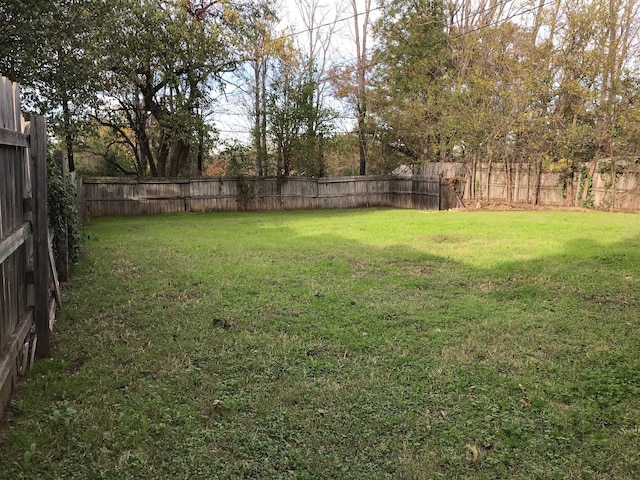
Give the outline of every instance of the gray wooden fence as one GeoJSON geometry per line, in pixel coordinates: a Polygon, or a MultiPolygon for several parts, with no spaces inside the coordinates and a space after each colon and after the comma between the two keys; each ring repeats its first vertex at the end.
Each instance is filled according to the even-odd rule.
{"type": "Polygon", "coordinates": [[[516,162],[508,166],[503,163],[478,162],[475,166],[461,163],[430,163],[423,166],[419,173],[424,176],[441,176],[447,183],[454,184],[451,189],[443,188],[443,197],[455,189],[462,202],[472,206],[479,202],[509,202],[536,205],[543,207],[586,207],[605,210],[639,212],[640,208],[640,160],[626,158],[604,159],[577,165],[574,173],[564,174],[544,171],[538,163],[516,162]]]}
{"type": "Polygon", "coordinates": [[[417,208],[436,210],[440,209],[440,178],[350,177],[310,179],[301,177],[279,178],[237,178],[161,179],[86,178],[79,182],[78,190],[82,203],[81,208],[84,218],[111,215],[140,215],[162,213],[219,211],[242,211],[379,207],[417,208]]]}
{"type": "Polygon", "coordinates": [[[24,123],[21,115],[18,86],[0,76],[0,315],[0,416],[19,375],[24,372],[36,353],[40,356],[48,356],[50,327],[49,314],[49,247],[47,227],[46,138],[46,123],[43,117],[33,116],[29,126],[24,123]]]}
{"type": "Polygon", "coordinates": [[[503,201],[534,204],[541,206],[558,207],[571,207],[588,206],[595,209],[640,212],[640,164],[624,159],[602,159],[596,162],[586,163],[573,174],[554,173],[539,171],[539,166],[531,163],[515,163],[507,170],[504,164],[481,163],[475,170],[475,178],[471,173],[467,178],[466,198],[475,189],[475,198],[490,201],[503,201]],[[612,167],[616,173],[612,175],[612,167]]]}

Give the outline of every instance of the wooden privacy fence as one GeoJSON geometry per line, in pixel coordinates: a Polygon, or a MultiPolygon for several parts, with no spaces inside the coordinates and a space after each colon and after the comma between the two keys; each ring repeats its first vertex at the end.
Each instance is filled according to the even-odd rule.
{"type": "Polygon", "coordinates": [[[640,163],[622,159],[605,159],[582,164],[575,172],[557,173],[540,171],[539,165],[528,163],[516,163],[508,168],[503,164],[480,163],[467,179],[467,192],[475,191],[475,198],[503,201],[528,203],[543,206],[563,207],[586,206],[597,209],[635,212],[640,211],[640,163]]]}
{"type": "Polygon", "coordinates": [[[45,118],[38,116],[32,117],[29,125],[25,125],[21,115],[18,86],[0,76],[0,279],[1,283],[0,300],[0,416],[4,409],[17,378],[28,366],[35,356],[49,356],[49,273],[50,263],[47,225],[46,130],[45,118]]]}
{"type": "Polygon", "coordinates": [[[430,163],[421,167],[420,174],[424,176],[441,176],[445,184],[442,190],[442,204],[452,203],[444,197],[455,192],[464,203],[474,206],[479,200],[490,202],[524,203],[546,207],[585,207],[606,210],[634,212],[640,211],[640,160],[631,158],[605,158],[574,165],[574,172],[546,172],[539,163],[515,162],[509,165],[495,162],[479,162],[475,164],[451,163],[430,163]],[[452,188],[445,187],[448,182],[452,188]]]}
{"type": "Polygon", "coordinates": [[[82,213],[85,218],[109,215],[140,215],[162,213],[218,211],[241,211],[378,207],[418,208],[435,210],[451,207],[441,205],[441,194],[440,178],[352,177],[310,179],[301,177],[278,178],[244,177],[238,178],[163,179],[86,178],[79,181],[78,189],[82,213]]]}

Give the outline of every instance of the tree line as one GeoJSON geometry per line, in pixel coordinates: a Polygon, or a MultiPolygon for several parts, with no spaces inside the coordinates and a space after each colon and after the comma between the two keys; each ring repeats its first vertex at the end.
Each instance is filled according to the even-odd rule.
{"type": "Polygon", "coordinates": [[[344,0],[339,8],[329,9],[317,0],[298,0],[299,32],[282,26],[282,12],[275,1],[183,0],[24,0],[0,4],[3,32],[0,42],[0,73],[22,84],[32,110],[50,116],[58,144],[65,149],[71,170],[78,152],[98,155],[113,173],[160,176],[202,174],[214,151],[225,160],[225,173],[239,175],[308,175],[389,173],[402,164],[415,166],[434,161],[461,161],[473,168],[480,162],[499,163],[509,170],[516,161],[570,173],[597,158],[622,157],[637,159],[640,149],[640,114],[638,108],[640,85],[640,4],[632,0],[368,0],[344,0]],[[221,145],[212,121],[221,95],[227,95],[251,125],[248,140],[221,145]],[[337,119],[350,117],[349,131],[338,131],[337,119]],[[336,52],[336,38],[343,45],[336,52]]]}

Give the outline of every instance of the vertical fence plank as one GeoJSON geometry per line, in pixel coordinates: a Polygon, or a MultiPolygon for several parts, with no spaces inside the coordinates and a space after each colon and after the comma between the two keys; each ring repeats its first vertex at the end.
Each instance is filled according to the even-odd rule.
{"type": "Polygon", "coordinates": [[[23,133],[24,127],[20,109],[20,95],[19,86],[0,76],[0,128],[3,129],[0,136],[0,240],[3,250],[0,265],[0,416],[5,408],[18,377],[28,366],[24,360],[29,358],[27,346],[33,344],[28,340],[33,322],[33,296],[28,284],[28,265],[32,257],[31,238],[26,232],[32,232],[29,215],[31,204],[26,198],[31,190],[29,172],[29,158],[27,154],[27,136],[23,133]]]}
{"type": "Polygon", "coordinates": [[[34,311],[37,337],[37,356],[42,357],[50,357],[50,334],[48,304],[49,298],[48,283],[49,261],[48,245],[47,192],[46,141],[46,121],[44,117],[34,116],[31,121],[30,148],[33,206],[34,270],[34,290],[35,300],[34,311]]]}
{"type": "Polygon", "coordinates": [[[112,178],[84,178],[78,186],[78,194],[85,221],[93,217],[116,215],[131,215],[188,211],[204,212],[217,210],[236,211],[382,207],[415,208],[437,210],[439,206],[439,177],[429,177],[400,178],[394,177],[342,177],[311,179],[302,177],[280,178],[201,178],[189,181],[153,180],[139,180],[112,178]]]}

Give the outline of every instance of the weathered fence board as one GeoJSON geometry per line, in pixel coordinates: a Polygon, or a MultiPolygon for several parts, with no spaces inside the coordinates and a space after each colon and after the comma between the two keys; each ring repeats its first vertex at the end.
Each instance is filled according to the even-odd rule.
{"type": "Polygon", "coordinates": [[[0,263],[4,262],[11,255],[20,247],[24,244],[31,234],[31,224],[28,222],[25,223],[6,237],[0,241],[0,263]]]}
{"type": "MultiPolygon", "coordinates": [[[[421,172],[431,176],[397,177],[350,177],[314,179],[297,177],[287,178],[227,178],[180,180],[86,179],[78,194],[85,202],[83,211],[88,217],[107,215],[134,215],[155,213],[253,210],[324,209],[387,206],[400,208],[449,209],[471,204],[475,200],[524,203],[556,207],[583,205],[584,201],[577,198],[585,183],[579,172],[566,182],[560,173],[538,172],[539,167],[531,163],[514,163],[508,170],[503,163],[479,163],[474,167],[460,163],[432,163],[422,168],[421,172]]],[[[630,165],[625,173],[612,182],[611,175],[598,171],[592,176],[589,198],[593,207],[625,211],[640,211],[640,165],[630,165]]]]}
{"type": "Polygon", "coordinates": [[[412,191],[413,207],[419,209],[440,210],[440,182],[430,182],[419,179],[412,179],[412,191]]]}
{"type": "MultiPolygon", "coordinates": [[[[586,164],[572,175],[567,178],[566,174],[546,172],[538,172],[540,166],[532,163],[515,162],[508,170],[504,164],[496,163],[478,163],[474,169],[468,167],[463,199],[468,200],[477,199],[491,201],[525,203],[551,207],[570,207],[587,205],[595,208],[619,211],[640,211],[640,164],[627,160],[614,160],[614,164],[624,172],[615,174],[615,182],[606,166],[611,164],[611,159],[602,159],[596,163],[593,175],[587,179],[580,170],[589,171],[586,164]],[[584,192],[585,187],[589,192],[584,192]]],[[[460,171],[460,167],[448,170],[445,163],[440,168],[444,171],[460,171]]],[[[431,171],[436,171],[437,164],[433,164],[431,171]]]]}
{"type": "Polygon", "coordinates": [[[24,148],[28,148],[29,144],[27,136],[19,132],[14,131],[3,128],[0,128],[0,144],[7,146],[11,146],[24,148]]]}
{"type": "Polygon", "coordinates": [[[34,255],[33,243],[38,236],[47,235],[46,190],[46,142],[44,117],[33,116],[30,127],[30,133],[25,131],[21,114],[18,86],[0,76],[0,291],[0,416],[4,409],[19,373],[24,370],[23,358],[30,358],[30,350],[36,342],[48,353],[48,313],[46,331],[41,331],[40,343],[30,336],[37,318],[34,307],[35,300],[41,297],[48,303],[48,256],[43,260],[34,255]],[[38,185],[31,185],[32,177],[31,172],[34,168],[38,170],[38,185]],[[37,192],[36,199],[32,202],[32,192],[37,192]],[[44,280],[36,280],[44,273],[44,280]]]}
{"type": "Polygon", "coordinates": [[[88,218],[107,215],[138,215],[160,213],[220,211],[249,211],[311,209],[335,209],[386,206],[405,208],[418,208],[439,209],[440,178],[399,179],[394,177],[349,177],[312,179],[300,177],[280,178],[244,178],[204,178],[189,180],[144,180],[101,178],[86,178],[82,180],[79,195],[85,204],[80,208],[88,218]]]}

